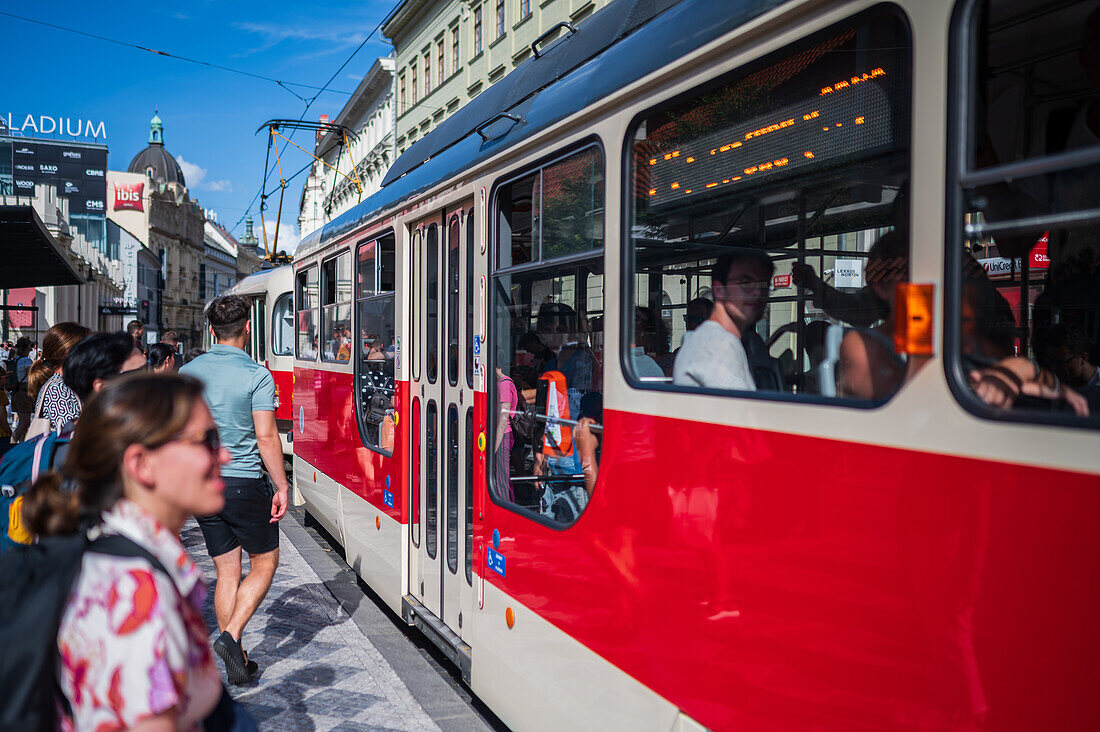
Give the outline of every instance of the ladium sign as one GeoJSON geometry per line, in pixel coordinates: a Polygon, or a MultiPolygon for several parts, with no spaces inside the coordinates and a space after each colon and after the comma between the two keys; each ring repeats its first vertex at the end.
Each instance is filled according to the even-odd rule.
{"type": "Polygon", "coordinates": [[[113,184],[114,194],[114,202],[113,211],[119,211],[126,210],[143,211],[143,194],[144,182],[138,182],[130,184],[117,182],[113,184]]]}

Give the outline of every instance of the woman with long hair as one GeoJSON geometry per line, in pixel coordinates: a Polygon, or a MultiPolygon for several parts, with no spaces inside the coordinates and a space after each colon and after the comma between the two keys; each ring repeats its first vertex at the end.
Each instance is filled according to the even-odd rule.
{"type": "Polygon", "coordinates": [[[44,336],[38,358],[31,367],[27,379],[28,394],[35,404],[34,416],[49,419],[52,428],[60,427],[80,415],[80,402],[75,393],[63,382],[63,365],[66,356],[75,345],[91,334],[91,330],[75,322],[60,322],[51,327],[44,336]]]}
{"type": "Polygon", "coordinates": [[[87,551],[58,629],[59,686],[71,711],[70,723],[75,730],[114,729],[197,730],[221,699],[223,685],[213,660],[202,612],[206,589],[199,572],[177,537],[188,516],[217,513],[225,505],[220,467],[229,461],[229,452],[220,445],[216,425],[202,397],[201,382],[185,376],[138,373],[109,381],[86,403],[74,434],[64,466],[65,482],[54,472],[41,478],[24,497],[24,518],[31,531],[41,536],[68,534],[95,523],[90,535],[121,534],[157,559],[159,568],[147,557],[123,557],[87,551]]]}

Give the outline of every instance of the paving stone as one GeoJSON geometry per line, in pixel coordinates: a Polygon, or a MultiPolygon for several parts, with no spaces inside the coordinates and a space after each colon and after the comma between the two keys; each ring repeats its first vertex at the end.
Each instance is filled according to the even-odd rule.
{"type": "MultiPolygon", "coordinates": [[[[249,684],[230,687],[232,695],[250,712],[261,729],[273,731],[290,730],[354,732],[360,730],[404,730],[433,731],[439,729],[376,648],[351,619],[283,531],[281,534],[280,564],[267,597],[245,630],[241,645],[260,666],[260,673],[249,684]]],[[[218,634],[213,604],[215,573],[196,522],[188,521],[181,534],[184,545],[202,570],[210,588],[203,615],[214,641],[218,634]]]]}

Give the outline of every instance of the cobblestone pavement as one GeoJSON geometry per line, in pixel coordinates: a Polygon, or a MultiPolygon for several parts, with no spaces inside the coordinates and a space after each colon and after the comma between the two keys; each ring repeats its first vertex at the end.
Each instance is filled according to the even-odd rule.
{"type": "MultiPolygon", "coordinates": [[[[291,528],[300,541],[305,534],[296,523],[281,526],[280,562],[271,590],[244,633],[242,645],[260,666],[258,677],[245,686],[229,687],[235,698],[246,706],[262,730],[316,730],[320,732],[354,732],[362,730],[436,730],[440,729],[373,644],[286,535],[291,528]]],[[[214,566],[206,551],[198,525],[192,520],[183,528],[182,541],[204,572],[209,589],[204,615],[213,641],[218,635],[213,606],[214,566]]]]}

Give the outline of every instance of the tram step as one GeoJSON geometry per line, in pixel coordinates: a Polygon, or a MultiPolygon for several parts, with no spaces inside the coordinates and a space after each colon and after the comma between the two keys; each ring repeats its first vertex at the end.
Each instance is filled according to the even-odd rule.
{"type": "Polygon", "coordinates": [[[414,597],[406,594],[402,599],[402,618],[410,625],[414,625],[453,663],[460,669],[464,683],[470,684],[472,649],[443,622],[414,597]]]}

